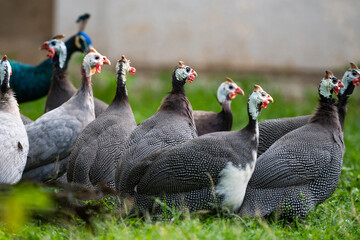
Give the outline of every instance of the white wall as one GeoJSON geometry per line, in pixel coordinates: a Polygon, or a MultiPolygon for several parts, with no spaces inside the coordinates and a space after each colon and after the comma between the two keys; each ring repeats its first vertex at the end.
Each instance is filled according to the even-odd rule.
{"type": "Polygon", "coordinates": [[[360,61],[360,0],[304,0],[300,1],[282,0],[218,0],[102,0],[55,0],[54,34],[63,33],[70,35],[75,31],[74,19],[80,14],[88,11],[91,15],[86,31],[91,36],[95,46],[98,51],[114,60],[124,54],[138,65],[153,67],[162,67],[175,66],[178,60],[183,60],[190,65],[199,68],[211,67],[218,68],[245,69],[249,70],[282,68],[293,69],[322,69],[343,66],[350,61],[360,61]]]}

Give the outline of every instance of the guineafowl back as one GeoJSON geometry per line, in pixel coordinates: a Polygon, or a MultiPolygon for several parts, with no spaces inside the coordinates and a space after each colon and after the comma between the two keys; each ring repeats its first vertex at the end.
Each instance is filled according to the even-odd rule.
{"type": "Polygon", "coordinates": [[[287,134],[274,143],[269,149],[258,158],[255,170],[250,181],[246,192],[245,199],[240,212],[240,216],[264,216],[272,214],[279,210],[278,214],[284,217],[290,217],[295,215],[306,216],[309,211],[329,197],[335,191],[340,175],[344,147],[342,135],[339,131],[317,123],[312,123],[297,129],[287,134]]]}

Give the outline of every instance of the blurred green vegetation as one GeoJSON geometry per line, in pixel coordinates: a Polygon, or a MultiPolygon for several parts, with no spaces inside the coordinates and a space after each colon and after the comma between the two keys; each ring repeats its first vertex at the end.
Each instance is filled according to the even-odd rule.
{"type": "MultiPolygon", "coordinates": [[[[359,239],[360,233],[360,195],[359,191],[360,181],[360,134],[360,126],[356,123],[360,116],[357,106],[360,102],[359,90],[355,89],[350,101],[346,118],[344,137],[346,146],[342,173],[339,185],[334,194],[324,203],[319,206],[304,220],[291,222],[275,221],[267,221],[259,219],[241,219],[235,216],[222,217],[218,216],[205,218],[181,214],[170,221],[159,222],[150,220],[132,219],[120,219],[112,213],[113,209],[109,207],[109,214],[94,217],[90,230],[83,221],[76,219],[71,222],[46,223],[36,220],[32,220],[24,224],[28,218],[20,214],[30,216],[29,212],[51,206],[51,201],[36,193],[37,188],[30,190],[35,192],[30,197],[28,189],[20,186],[15,188],[16,194],[2,196],[0,200],[0,213],[2,224],[0,224],[0,239],[24,238],[29,239],[83,239],[87,238],[106,239],[221,239],[353,239],[359,239]],[[7,229],[9,224],[15,226],[16,231],[10,233],[7,229]],[[28,206],[29,202],[36,202],[40,204],[28,206]]],[[[274,98],[275,102],[262,110],[259,120],[311,114],[316,107],[318,97],[317,86],[323,74],[303,82],[299,82],[297,78],[290,76],[285,80],[278,80],[278,76],[236,73],[232,72],[216,72],[206,73],[198,70],[193,66],[199,75],[192,84],[186,83],[186,92],[194,110],[220,111],[220,107],[216,100],[216,90],[220,83],[229,75],[245,92],[245,96],[239,96],[233,101],[232,106],[234,117],[233,129],[241,129],[248,122],[246,108],[247,98],[252,90],[255,83],[260,85],[274,98]]],[[[143,72],[141,68],[137,68],[137,75],[128,77],[127,86],[130,102],[138,124],[155,113],[160,104],[162,99],[171,89],[171,77],[173,68],[165,71],[143,72]]],[[[102,73],[95,76],[93,80],[94,95],[108,103],[113,99],[116,85],[114,66],[109,67],[105,66],[102,73]]],[[[20,105],[21,112],[34,120],[42,114],[45,102],[44,98],[37,101],[20,105]]],[[[79,85],[81,57],[77,57],[73,62],[77,67],[69,70],[69,75],[75,85],[79,85]]],[[[131,64],[136,68],[136,62],[131,64]]],[[[41,191],[46,195],[46,190],[41,191]]]]}

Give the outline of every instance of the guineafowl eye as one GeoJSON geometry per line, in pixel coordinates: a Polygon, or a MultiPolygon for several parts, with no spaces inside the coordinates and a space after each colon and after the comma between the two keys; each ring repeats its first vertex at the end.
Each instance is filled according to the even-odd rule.
{"type": "Polygon", "coordinates": [[[186,72],[190,72],[191,68],[190,70],[190,67],[186,67],[186,72]]]}
{"type": "Polygon", "coordinates": [[[229,89],[232,90],[234,89],[234,86],[233,85],[229,85],[229,89]]]}
{"type": "Polygon", "coordinates": [[[51,43],[52,46],[55,46],[56,44],[55,40],[54,42],[53,40],[51,43]]]}
{"type": "Polygon", "coordinates": [[[95,59],[98,60],[101,58],[99,56],[95,56],[95,59]]]}
{"type": "Polygon", "coordinates": [[[337,84],[338,83],[338,79],[336,78],[332,78],[332,80],[333,84],[337,84]]]}
{"type": "Polygon", "coordinates": [[[262,97],[263,96],[266,96],[266,93],[265,92],[261,92],[262,97]]]}
{"type": "Polygon", "coordinates": [[[356,70],[352,70],[352,75],[355,76],[359,75],[357,71],[356,70]]]}

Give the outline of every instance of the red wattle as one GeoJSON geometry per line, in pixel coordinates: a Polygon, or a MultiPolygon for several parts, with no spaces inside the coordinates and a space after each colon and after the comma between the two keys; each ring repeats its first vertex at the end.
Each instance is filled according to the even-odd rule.
{"type": "Polygon", "coordinates": [[[195,78],[196,77],[192,74],[190,74],[190,77],[189,75],[188,79],[191,84],[195,78]]]}
{"type": "Polygon", "coordinates": [[[354,79],[352,83],[354,84],[352,85],[359,86],[360,84],[360,78],[355,78],[357,79],[354,79]]]}
{"type": "Polygon", "coordinates": [[[340,89],[340,87],[339,86],[335,86],[334,91],[334,92],[337,96],[340,89]]]}
{"type": "Polygon", "coordinates": [[[136,73],[136,69],[133,67],[131,67],[129,71],[130,73],[130,75],[134,75],[136,73]]]}
{"type": "Polygon", "coordinates": [[[270,103],[268,102],[270,101],[266,100],[262,103],[261,107],[263,108],[267,108],[267,105],[270,103]]]}
{"type": "Polygon", "coordinates": [[[231,92],[229,96],[229,97],[232,101],[238,94],[237,92],[231,92]]]}
{"type": "Polygon", "coordinates": [[[101,73],[101,66],[102,64],[101,63],[97,63],[96,66],[96,71],[99,73],[101,73]]]}
{"type": "Polygon", "coordinates": [[[52,58],[54,58],[55,54],[55,50],[53,48],[49,48],[48,46],[47,50],[48,52],[47,57],[52,58]]]}

